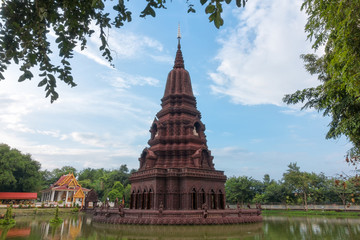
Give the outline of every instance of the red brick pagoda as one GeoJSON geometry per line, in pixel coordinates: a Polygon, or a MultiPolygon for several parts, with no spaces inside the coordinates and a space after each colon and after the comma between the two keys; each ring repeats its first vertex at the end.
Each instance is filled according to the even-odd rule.
{"type": "Polygon", "coordinates": [[[223,172],[215,170],[212,155],[207,146],[205,131],[205,126],[201,121],[201,113],[197,110],[196,101],[193,92],[189,73],[185,68],[180,43],[180,33],[178,33],[178,48],[173,69],[168,74],[166,86],[162,102],[162,108],[157,114],[150,128],[151,137],[148,143],[150,147],[144,149],[139,159],[140,165],[139,170],[130,176],[131,190],[130,209],[124,209],[120,207],[118,211],[108,207],[100,210],[96,210],[94,220],[100,222],[130,224],[228,224],[261,221],[260,211],[256,210],[230,209],[225,209],[225,185],[226,177],[223,172]]]}
{"type": "Polygon", "coordinates": [[[131,176],[132,189],[130,209],[159,209],[160,205],[164,209],[179,210],[201,209],[203,205],[207,204],[209,209],[225,209],[225,203],[224,184],[227,178],[222,171],[215,170],[211,153],[208,149],[205,132],[205,126],[201,121],[201,113],[197,110],[196,101],[193,93],[189,72],[185,70],[179,37],[178,48],[173,68],[168,75],[165,91],[162,100],[162,108],[157,114],[150,129],[151,137],[148,143],[150,147],[144,149],[139,159],[141,168],[131,176]]]}

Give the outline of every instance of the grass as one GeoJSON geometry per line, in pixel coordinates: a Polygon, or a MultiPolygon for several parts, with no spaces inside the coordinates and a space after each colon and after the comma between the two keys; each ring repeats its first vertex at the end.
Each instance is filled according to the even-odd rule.
{"type": "Polygon", "coordinates": [[[348,211],[333,211],[311,210],[307,211],[301,210],[262,210],[262,215],[265,216],[282,216],[307,217],[318,216],[335,217],[339,217],[350,218],[348,217],[355,218],[359,218],[360,216],[360,212],[348,211]]]}
{"type": "MultiPolygon", "coordinates": [[[[13,208],[12,211],[13,214],[15,214],[15,216],[23,216],[42,215],[54,215],[55,209],[56,208],[13,208]]],[[[73,208],[59,208],[59,215],[69,214],[73,214],[73,208]]],[[[0,215],[1,215],[5,214],[6,210],[6,208],[0,208],[0,215]]]]}

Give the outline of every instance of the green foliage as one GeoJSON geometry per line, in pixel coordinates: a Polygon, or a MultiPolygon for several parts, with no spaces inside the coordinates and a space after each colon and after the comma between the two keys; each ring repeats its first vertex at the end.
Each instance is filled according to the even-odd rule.
{"type": "Polygon", "coordinates": [[[263,201],[261,202],[267,202],[272,203],[277,202],[286,203],[286,197],[288,194],[287,190],[283,184],[273,181],[271,183],[267,185],[264,191],[263,196],[263,201]]]}
{"type": "MultiPolygon", "coordinates": [[[[105,0],[79,1],[63,1],[57,0],[47,1],[43,0],[29,1],[8,0],[2,2],[0,10],[0,80],[4,79],[3,73],[12,62],[19,65],[22,72],[17,81],[21,82],[35,78],[31,70],[36,67],[39,73],[39,80],[38,87],[44,87],[46,97],[50,96],[50,101],[54,102],[59,96],[56,90],[58,80],[62,81],[72,87],[77,86],[72,75],[72,70],[70,61],[73,57],[75,47],[79,45],[82,51],[86,48],[87,38],[92,36],[96,31],[101,43],[99,50],[104,58],[111,63],[113,59],[111,53],[111,49],[108,43],[108,29],[112,27],[119,28],[132,20],[132,14],[127,7],[129,1],[112,1],[105,4],[105,0]],[[50,39],[49,41],[50,29],[55,38],[56,47],[52,46],[50,39]],[[110,8],[114,9],[112,13],[106,11],[110,8]],[[91,24],[96,23],[96,28],[91,24]]],[[[231,0],[199,0],[202,5],[206,4],[205,11],[209,15],[209,21],[219,28],[224,22],[221,16],[223,3],[230,4],[231,0]]],[[[148,16],[156,17],[156,9],[166,9],[166,0],[146,0],[146,6],[139,16],[144,18],[148,16]]],[[[187,0],[188,12],[195,12],[194,4],[187,0]]],[[[236,7],[245,6],[246,0],[236,0],[236,7]]]]}
{"type": "Polygon", "coordinates": [[[262,210],[262,215],[265,216],[277,216],[281,215],[281,216],[302,217],[315,217],[324,216],[328,217],[345,218],[358,218],[359,216],[358,212],[353,212],[333,211],[325,211],[315,210],[303,211],[299,210],[293,211],[284,210],[286,211],[280,210],[262,210]]]}
{"type": "Polygon", "coordinates": [[[305,103],[302,109],[312,108],[323,112],[323,116],[330,116],[331,120],[326,138],[337,138],[343,135],[353,144],[353,148],[348,151],[346,161],[355,164],[359,160],[360,152],[360,56],[360,33],[359,22],[360,2],[351,0],[335,1],[311,0],[305,0],[301,8],[308,14],[308,20],[305,29],[308,34],[308,38],[314,42],[312,48],[316,50],[321,47],[325,47],[325,54],[319,57],[313,54],[302,55],[307,71],[311,74],[317,75],[318,79],[321,83],[318,87],[305,89],[285,96],[283,101],[288,104],[305,103]]]}
{"type": "Polygon", "coordinates": [[[74,208],[70,210],[72,211],[70,212],[74,213],[78,213],[80,209],[77,207],[74,208]]]}
{"type": "MultiPolygon", "coordinates": [[[[289,163],[289,169],[283,174],[283,178],[279,181],[275,181],[267,174],[264,175],[263,182],[246,177],[232,177],[228,179],[225,186],[227,202],[234,204],[238,203],[245,203],[249,202],[254,203],[271,204],[275,203],[290,204],[304,204],[305,210],[308,203],[316,204],[333,203],[338,203],[340,198],[339,192],[334,187],[335,178],[326,177],[323,173],[318,174],[300,171],[300,167],[295,163],[289,163]]],[[[359,195],[360,177],[348,177],[349,185],[348,193],[346,203],[355,203],[360,200],[359,195]]]]}
{"type": "Polygon", "coordinates": [[[123,193],[118,191],[119,190],[113,189],[108,193],[108,195],[109,201],[114,202],[117,197],[119,201],[122,199],[123,195],[123,193]]]}
{"type": "Polygon", "coordinates": [[[8,145],[4,144],[0,144],[0,191],[5,192],[34,192],[40,190],[41,186],[40,187],[41,182],[38,180],[42,178],[39,171],[40,169],[40,163],[32,159],[30,154],[23,154],[16,149],[11,149],[8,145]]]}
{"type": "Polygon", "coordinates": [[[341,174],[334,179],[332,187],[333,187],[333,190],[338,196],[341,200],[343,205],[344,205],[344,209],[346,209],[346,205],[352,202],[353,204],[355,201],[355,197],[356,189],[356,185],[359,183],[357,178],[351,178],[345,175],[341,174]]]}
{"type": "Polygon", "coordinates": [[[13,219],[12,212],[12,206],[9,206],[6,211],[5,216],[4,214],[4,219],[0,219],[0,225],[12,225],[16,223],[17,222],[13,219]]]}
{"type": "Polygon", "coordinates": [[[122,200],[124,192],[124,186],[118,181],[116,181],[113,186],[111,190],[111,191],[108,192],[107,196],[111,202],[114,202],[117,197],[120,202],[122,200]]]}
{"type": "Polygon", "coordinates": [[[118,181],[116,181],[113,186],[112,189],[115,190],[120,191],[118,192],[123,192],[124,190],[124,186],[118,181]]]}
{"type": "Polygon", "coordinates": [[[57,206],[55,211],[54,218],[50,220],[50,223],[54,224],[58,224],[63,222],[63,218],[62,220],[59,216],[59,207],[57,206]]]}
{"type": "Polygon", "coordinates": [[[130,205],[131,188],[131,186],[129,183],[125,188],[123,194],[123,195],[125,199],[125,207],[129,207],[130,205]]]}
{"type": "Polygon", "coordinates": [[[239,203],[243,204],[247,202],[249,202],[254,198],[257,193],[259,189],[259,181],[253,179],[246,176],[243,176],[239,177],[232,177],[227,180],[225,185],[226,197],[228,202],[235,204],[235,203],[239,203]]]}
{"type": "Polygon", "coordinates": [[[285,185],[290,191],[301,199],[302,199],[305,208],[307,211],[308,197],[308,196],[310,192],[313,187],[313,175],[306,172],[300,172],[300,167],[298,167],[296,163],[290,163],[288,166],[289,168],[286,173],[283,174],[283,177],[285,185]]]}
{"type": "Polygon", "coordinates": [[[130,197],[130,189],[129,178],[131,173],[135,171],[133,168],[130,172],[126,165],[122,165],[117,169],[111,170],[99,169],[95,169],[87,168],[79,172],[78,176],[78,180],[81,185],[86,188],[93,189],[97,192],[98,196],[101,201],[105,201],[108,196],[111,201],[115,201],[116,197],[120,202],[124,195],[125,199],[125,205],[129,205],[130,197]],[[126,188],[123,187],[126,186],[126,188]]]}

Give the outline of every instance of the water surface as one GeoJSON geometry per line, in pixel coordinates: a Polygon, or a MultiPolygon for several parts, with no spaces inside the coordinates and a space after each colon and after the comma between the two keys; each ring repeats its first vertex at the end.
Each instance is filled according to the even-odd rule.
{"type": "Polygon", "coordinates": [[[18,217],[16,225],[11,228],[0,228],[0,239],[47,239],[51,240],[60,239],[163,239],[272,239],[276,240],[280,239],[307,239],[337,239],[341,240],[346,239],[360,239],[360,219],[344,219],[328,218],[284,217],[275,216],[273,217],[265,217],[262,223],[236,225],[186,226],[154,226],[120,225],[102,224],[93,222],[90,215],[75,215],[65,216],[62,224],[56,225],[48,224],[51,216],[45,217],[38,216],[28,217],[18,217]]]}

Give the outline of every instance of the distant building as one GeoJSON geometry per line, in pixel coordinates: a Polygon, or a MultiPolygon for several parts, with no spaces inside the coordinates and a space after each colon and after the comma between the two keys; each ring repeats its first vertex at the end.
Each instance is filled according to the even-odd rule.
{"type": "Polygon", "coordinates": [[[75,177],[71,172],[69,174],[61,176],[58,181],[53,184],[47,189],[42,191],[42,195],[41,200],[43,202],[57,202],[61,201],[65,204],[77,204],[83,207],[85,196],[91,190],[82,187],[77,181],[75,177]]]}
{"type": "Polygon", "coordinates": [[[2,204],[13,203],[30,202],[35,202],[37,198],[37,193],[29,192],[0,192],[0,201],[2,204]]]}

